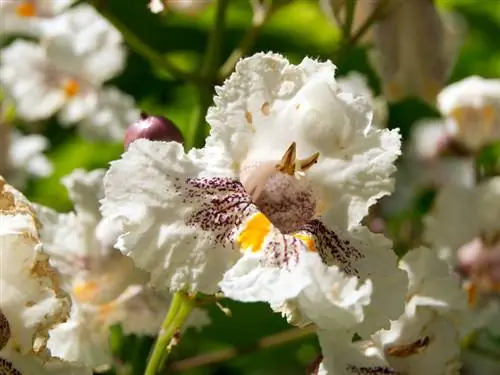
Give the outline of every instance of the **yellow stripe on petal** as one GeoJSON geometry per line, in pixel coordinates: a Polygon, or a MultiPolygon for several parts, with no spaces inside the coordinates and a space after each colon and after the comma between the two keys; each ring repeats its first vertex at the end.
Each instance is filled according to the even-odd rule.
{"type": "Polygon", "coordinates": [[[84,281],[78,282],[73,286],[73,292],[76,298],[81,302],[89,302],[93,300],[98,290],[98,286],[97,282],[93,281],[84,281]]]}
{"type": "Polygon", "coordinates": [[[249,249],[253,252],[259,252],[262,248],[263,243],[265,238],[269,233],[272,227],[272,225],[268,218],[262,213],[258,212],[247,222],[245,228],[241,232],[237,239],[238,244],[245,250],[249,249]]]}
{"type": "Polygon", "coordinates": [[[33,3],[29,2],[21,2],[16,8],[16,12],[18,16],[27,18],[34,17],[36,14],[36,9],[33,3]]]}
{"type": "Polygon", "coordinates": [[[310,236],[305,234],[297,233],[292,236],[298,239],[302,242],[304,243],[308,250],[312,252],[316,252],[317,250],[315,246],[315,242],[313,238],[313,237],[310,236]]]}

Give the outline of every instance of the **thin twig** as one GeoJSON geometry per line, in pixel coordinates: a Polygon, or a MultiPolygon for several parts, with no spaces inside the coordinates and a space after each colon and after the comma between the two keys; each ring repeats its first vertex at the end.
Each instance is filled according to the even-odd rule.
{"type": "Polygon", "coordinates": [[[205,117],[208,107],[212,104],[213,88],[213,83],[216,79],[218,69],[220,61],[220,51],[223,39],[225,28],[225,22],[227,9],[229,5],[229,0],[218,0],[216,13],[213,28],[209,37],[208,46],[206,51],[202,68],[202,82],[197,85],[199,100],[199,104],[193,117],[189,137],[186,143],[187,148],[203,146],[205,138],[205,117]]]}
{"type": "Polygon", "coordinates": [[[295,328],[267,336],[259,340],[249,347],[238,348],[236,347],[225,349],[211,353],[203,354],[182,360],[177,361],[172,363],[168,368],[172,371],[179,372],[203,366],[224,362],[238,356],[249,354],[259,350],[271,348],[308,337],[314,334],[316,329],[313,325],[302,329],[295,328]]]}
{"type": "Polygon", "coordinates": [[[251,49],[262,29],[271,16],[279,7],[279,5],[275,3],[267,5],[259,4],[261,7],[254,7],[254,13],[251,26],[243,37],[238,45],[227,59],[219,71],[218,81],[221,82],[225,80],[232,72],[237,62],[251,49]]]}
{"type": "Polygon", "coordinates": [[[163,69],[176,78],[188,81],[199,81],[200,78],[188,72],[182,70],[164,56],[160,54],[152,47],[142,40],[123,23],[111,12],[107,8],[100,0],[89,0],[89,3],[120,32],[131,49],[151,62],[152,65],[163,69]]]}

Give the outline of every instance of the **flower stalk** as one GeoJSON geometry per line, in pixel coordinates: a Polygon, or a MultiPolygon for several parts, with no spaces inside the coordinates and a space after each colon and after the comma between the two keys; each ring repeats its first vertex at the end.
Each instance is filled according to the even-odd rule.
{"type": "Polygon", "coordinates": [[[209,37],[208,46],[203,61],[201,82],[197,86],[199,98],[199,104],[192,118],[192,122],[189,131],[189,136],[186,141],[186,148],[197,147],[202,147],[206,136],[205,117],[208,107],[212,104],[213,84],[215,82],[220,62],[220,52],[224,34],[226,14],[229,4],[229,0],[218,0],[214,24],[212,31],[209,37]]]}
{"type": "Polygon", "coordinates": [[[160,332],[152,350],[144,375],[157,375],[162,369],[173,346],[169,344],[176,336],[195,306],[194,300],[184,292],[176,292],[173,297],[172,302],[161,327],[160,332]]]}

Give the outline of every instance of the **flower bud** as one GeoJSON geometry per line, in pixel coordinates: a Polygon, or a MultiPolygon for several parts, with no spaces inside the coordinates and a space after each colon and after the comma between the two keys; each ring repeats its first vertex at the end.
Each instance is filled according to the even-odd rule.
{"type": "Polygon", "coordinates": [[[175,141],[181,143],[183,142],[183,137],[181,133],[174,123],[166,117],[160,116],[150,116],[143,112],[140,119],[131,125],[126,131],[124,143],[124,148],[127,149],[130,144],[137,139],[142,138],[157,141],[175,141]]]}
{"type": "MultiPolygon", "coordinates": [[[[370,59],[382,81],[384,96],[390,101],[398,101],[410,96],[417,96],[429,103],[434,104],[437,95],[446,81],[454,64],[456,55],[463,35],[463,28],[461,22],[455,15],[448,15],[440,14],[432,0],[406,0],[388,2],[382,18],[376,21],[372,28],[374,48],[371,52],[370,59]]],[[[377,0],[377,4],[381,4],[381,0],[377,0]]]]}

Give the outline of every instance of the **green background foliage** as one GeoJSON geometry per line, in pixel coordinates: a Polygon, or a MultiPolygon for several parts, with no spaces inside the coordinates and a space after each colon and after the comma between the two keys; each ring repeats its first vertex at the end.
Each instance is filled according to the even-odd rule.
{"type": "MultiPolygon", "coordinates": [[[[199,333],[189,330],[171,356],[170,362],[213,351],[235,347],[242,353],[227,361],[190,370],[182,373],[222,375],[305,374],[305,368],[320,352],[314,336],[266,350],[255,350],[255,342],[260,338],[286,329],[287,325],[280,316],[273,314],[266,305],[245,305],[223,301],[232,311],[232,317],[227,317],[215,305],[209,308],[213,324],[199,333]]],[[[102,0],[97,2],[141,39],[159,53],[164,54],[185,71],[196,72],[200,70],[214,16],[214,6],[196,18],[171,12],[164,16],[154,15],[148,11],[145,0],[102,0]]],[[[277,11],[263,29],[250,53],[270,50],[284,54],[293,62],[299,62],[305,55],[324,59],[332,57],[340,39],[340,33],[323,15],[316,0],[297,0],[277,11]]],[[[135,98],[140,108],[149,113],[165,115],[174,121],[187,137],[191,119],[198,104],[198,99],[194,85],[174,78],[159,66],[154,66],[142,56],[130,50],[126,68],[121,76],[110,82],[135,98]]],[[[65,189],[60,185],[60,178],[79,166],[89,170],[107,166],[108,162],[119,157],[122,151],[122,144],[90,143],[80,138],[73,129],[61,128],[54,119],[39,125],[53,146],[48,154],[55,167],[55,172],[51,177],[30,182],[27,192],[30,199],[62,211],[72,209],[65,189]]],[[[450,81],[454,81],[473,74],[489,77],[500,77],[500,8],[495,0],[439,0],[439,6],[457,11],[467,20],[468,32],[450,81]]],[[[141,337],[123,337],[118,327],[113,329],[112,346],[119,360],[121,374],[141,374],[152,339],[141,337]]],[[[251,10],[248,0],[231,0],[228,10],[226,28],[221,49],[221,62],[229,55],[250,26],[251,10]]],[[[411,99],[391,105],[389,127],[401,127],[404,137],[416,119],[438,116],[436,111],[416,99],[411,99]]],[[[379,88],[378,79],[368,64],[365,50],[357,47],[347,53],[338,64],[338,74],[342,75],[352,70],[357,70],[367,75],[376,92],[379,88]]]]}

